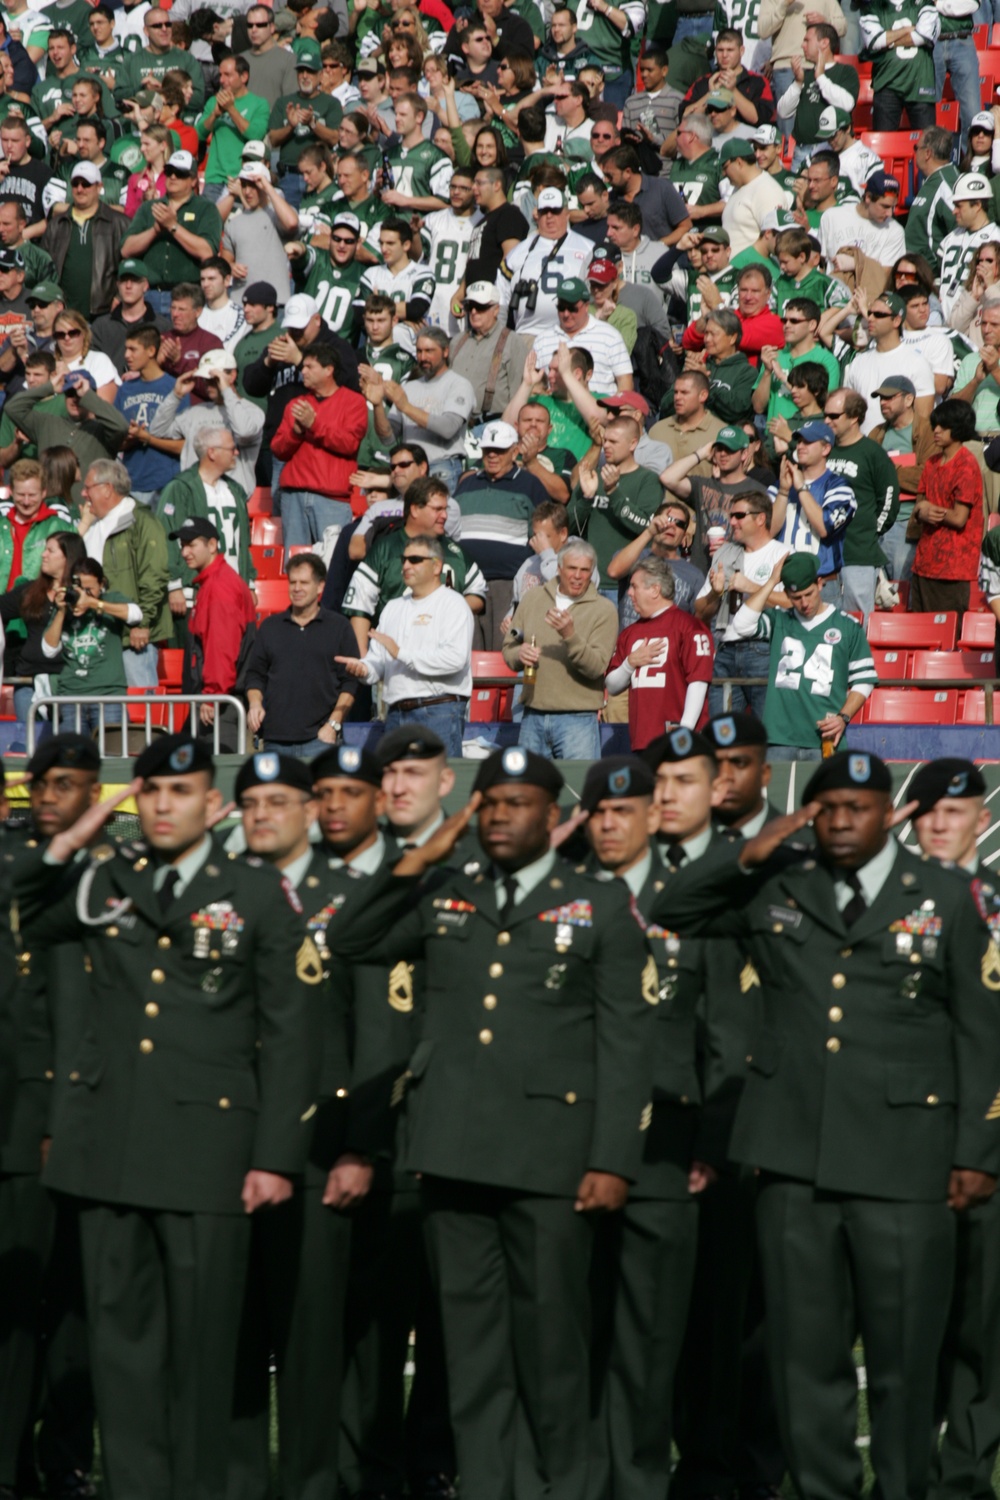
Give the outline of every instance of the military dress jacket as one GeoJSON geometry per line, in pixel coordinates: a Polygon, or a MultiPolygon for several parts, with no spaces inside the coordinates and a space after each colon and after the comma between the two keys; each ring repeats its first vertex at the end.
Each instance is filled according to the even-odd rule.
{"type": "Polygon", "coordinates": [[[22,932],[32,945],[81,939],[92,967],[89,1016],[56,1118],[44,1181],[52,1188],[104,1202],[180,1212],[241,1213],[242,1180],[251,1168],[294,1176],[304,1168],[318,1067],[315,1015],[309,988],[322,982],[322,965],[305,928],[296,895],[271,868],[210,855],[182,894],[162,914],[153,881],[156,865],[142,844],[95,848],[74,891],[55,897],[64,871],[35,858],[18,863],[14,882],[22,932]]]}
{"type": "Polygon", "coordinates": [[[833,878],[810,850],[785,844],[764,866],[746,873],[739,863],[740,845],[719,846],[675,875],[652,908],[652,918],[669,922],[681,933],[734,935],[745,942],[761,985],[759,1015],[747,1056],[748,1072],[733,1131],[732,1156],[743,1163],[840,1193],[910,1201],[941,1201],[954,1166],[996,1173],[1000,1170],[1000,969],[991,935],[966,878],[901,848],[878,898],[848,929],[836,907],[833,878]]]}
{"type": "MultiPolygon", "coordinates": [[[[392,883],[410,892],[410,910],[381,916],[381,950],[391,964],[424,958],[426,992],[422,1034],[404,1078],[411,1112],[408,1164],[411,1171],[539,1194],[573,1197],[586,1170],[607,1171],[634,1182],[639,1172],[643,1132],[649,1126],[653,1011],[657,998],[655,971],[628,889],[619,882],[602,883],[559,860],[549,876],[511,910],[499,911],[493,877],[472,865],[467,873],[445,868],[435,871],[419,888],[404,878],[392,883]]],[[[355,923],[354,946],[370,942],[372,924],[355,923]]],[[[352,940],[343,928],[337,942],[352,940]]]]}
{"type": "Polygon", "coordinates": [[[16,985],[15,945],[10,916],[13,866],[23,844],[23,833],[0,827],[0,910],[5,915],[0,924],[0,1147],[10,1136],[18,1087],[17,1037],[19,1017],[19,997],[16,985]]]}

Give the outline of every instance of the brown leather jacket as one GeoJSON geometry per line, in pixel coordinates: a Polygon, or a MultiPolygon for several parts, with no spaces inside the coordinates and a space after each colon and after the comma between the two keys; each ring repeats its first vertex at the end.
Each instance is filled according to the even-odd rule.
{"type": "MultiPolygon", "coordinates": [[[[122,213],[114,211],[101,201],[90,223],[93,246],[93,257],[91,287],[91,319],[110,310],[116,291],[116,276],[121,257],[121,246],[129,222],[122,213]]],[[[68,209],[62,213],[52,215],[45,231],[39,242],[55,262],[56,276],[60,281],[72,240],[72,211],[68,209]]]]}
{"type": "MultiPolygon", "coordinates": [[[[906,500],[916,497],[924,467],[929,457],[937,451],[934,444],[929,420],[914,412],[913,433],[914,452],[916,459],[916,464],[898,466],[898,475],[901,499],[906,500]]],[[[869,432],[868,436],[881,446],[887,428],[886,424],[880,424],[869,432]]]]}

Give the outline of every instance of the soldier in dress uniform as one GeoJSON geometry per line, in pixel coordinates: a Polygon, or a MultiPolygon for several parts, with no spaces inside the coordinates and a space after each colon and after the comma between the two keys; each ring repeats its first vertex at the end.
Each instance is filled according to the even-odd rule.
{"type": "MultiPolygon", "coordinates": [[[[421,888],[409,914],[381,920],[393,956],[426,959],[427,1000],[423,1034],[406,1071],[413,1125],[407,1165],[420,1174],[427,1239],[442,1306],[452,1420],[462,1487],[477,1500],[505,1500],[513,1493],[517,1412],[522,1405],[552,1500],[586,1500],[588,1457],[590,1306],[588,1288],[594,1214],[621,1208],[640,1167],[643,1123],[649,1120],[650,1060],[656,991],[644,937],[624,888],[577,873],[549,848],[563,779],[551,762],[518,746],[491,755],[480,765],[474,800],[420,848],[405,853],[394,873],[403,890],[449,854],[477,805],[484,864],[474,873],[437,869],[421,888]]],[[[376,922],[356,924],[355,946],[369,945],[376,922]]]]}
{"type": "MultiPolygon", "coordinates": [[[[35,1438],[38,1421],[37,1461],[46,1479],[46,1494],[67,1498],[87,1493],[93,1456],[94,1405],[89,1369],[76,1203],[69,1197],[51,1194],[41,1184],[43,1142],[51,1135],[57,1097],[62,1094],[87,1017],[85,953],[79,942],[52,943],[33,953],[19,941],[18,1007],[18,1084],[11,1132],[0,1160],[0,1233],[10,1237],[0,1254],[9,1259],[10,1271],[0,1279],[0,1296],[0,1492],[36,1491],[35,1438]]],[[[15,861],[19,847],[30,851],[70,826],[100,797],[100,755],[94,740],[68,732],[44,739],[28,763],[31,821],[2,857],[6,867],[15,861]]],[[[74,890],[83,870],[83,853],[67,870],[59,893],[74,890]]]]}
{"type": "MultiPolygon", "coordinates": [[[[599,1293],[612,1302],[610,1350],[606,1369],[599,1370],[598,1430],[590,1493],[619,1500],[662,1500],[670,1484],[674,1373],[685,1329],[697,1242],[696,1197],[716,1178],[716,1168],[704,1160],[701,1139],[703,1083],[697,1036],[697,1019],[704,980],[704,943],[652,924],[645,931],[656,962],[658,1001],[655,1011],[652,1106],[639,1174],[622,1212],[605,1225],[613,1266],[599,1293]]],[[[683,727],[653,742],[641,757],[608,757],[590,766],[581,797],[599,880],[623,879],[643,916],[669,879],[650,843],[659,823],[657,768],[670,766],[687,791],[684,818],[673,830],[684,850],[713,837],[711,818],[715,767],[709,742],[683,727]]],[[[664,776],[662,786],[670,797],[673,778],[664,776]]]]}
{"type": "Polygon", "coordinates": [[[224,1500],[232,1387],[252,1214],[288,1200],[305,1162],[314,1097],[317,1050],[309,985],[322,983],[322,966],[293,899],[273,871],[217,858],[207,825],[221,802],[211,757],[203,746],[177,734],[150,744],[134,762],[135,779],[125,793],[91,809],[18,868],[15,891],[27,943],[82,940],[93,968],[87,1022],[56,1115],[44,1183],[81,1201],[79,1211],[91,1357],[105,1473],[111,1494],[157,1500],[224,1500]],[[56,897],[67,866],[129,792],[136,798],[144,841],[128,847],[94,847],[75,891],[56,897]]]}
{"type": "MultiPolygon", "coordinates": [[[[941,1363],[940,1382],[932,1441],[934,1481],[929,1492],[933,1500],[982,1500],[993,1495],[992,1475],[1000,1443],[1000,1196],[958,1214],[955,1283],[941,1363]],[[947,1424],[939,1445],[937,1439],[942,1419],[947,1424]]],[[[923,853],[954,868],[957,874],[976,880],[979,899],[987,905],[987,920],[995,942],[1000,934],[1000,889],[989,872],[981,872],[976,843],[990,825],[990,813],[985,804],[987,787],[980,770],[969,760],[944,758],[922,765],[908,784],[905,795],[918,802],[912,824],[923,853]]],[[[985,984],[996,993],[1000,988],[1000,972],[989,971],[985,984]]]]}
{"type": "MultiPolygon", "coordinates": [[[[761,1500],[778,1495],[785,1471],[766,1356],[762,1290],[755,1227],[757,1176],[753,1168],[729,1161],[729,1140],[745,1074],[752,1013],[760,998],[759,980],[742,944],[720,937],[707,947],[703,1004],[723,1053],[722,1086],[715,1093],[711,1122],[720,1132],[712,1156],[723,1163],[712,1191],[698,1197],[698,1254],[686,1334],[676,1382],[675,1439],[681,1455],[671,1485],[671,1500],[694,1500],[737,1492],[742,1500],[761,1500]]],[[[753,837],[774,814],[766,795],[772,772],[767,760],[768,737],[758,717],[740,712],[714,716],[702,731],[712,744],[717,772],[713,798],[715,823],[745,838],[753,837]]]]}
{"type": "Polygon", "coordinates": [[[847,752],[825,760],[810,780],[800,812],[773,820],[755,838],[718,851],[677,874],[651,913],[685,933],[742,937],[761,981],[761,1018],[748,1052],[748,1073],[733,1132],[732,1156],[760,1170],[757,1216],[772,1371],[785,1456],[798,1493],[813,1497],[861,1496],[863,1470],[856,1444],[857,1380],[852,1347],[859,1334],[864,1345],[876,1488],[882,1496],[922,1496],[927,1489],[936,1367],[947,1317],[954,1263],[955,1213],[991,1195],[1000,1163],[1000,1031],[989,980],[999,970],[981,892],[899,846],[890,830],[913,806],[893,814],[889,769],[874,755],[847,752]],[[817,848],[782,844],[812,821],[817,848]]]}

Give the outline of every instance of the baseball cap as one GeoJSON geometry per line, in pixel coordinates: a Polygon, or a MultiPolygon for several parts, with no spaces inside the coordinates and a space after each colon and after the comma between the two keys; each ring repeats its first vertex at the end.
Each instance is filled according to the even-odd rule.
{"type": "Polygon", "coordinates": [[[816,582],[818,577],[818,559],[810,552],[795,552],[786,558],[782,568],[781,579],[785,586],[795,591],[804,590],[816,582]]]}
{"type": "Polygon", "coordinates": [[[480,440],[480,446],[482,450],[493,449],[505,451],[519,442],[519,435],[517,431],[511,424],[501,421],[495,421],[485,424],[480,440]]]}
{"type": "Polygon", "coordinates": [[[318,49],[308,47],[303,49],[298,53],[295,66],[297,71],[306,70],[314,72],[320,72],[322,68],[321,54],[318,49]]]}
{"type": "Polygon", "coordinates": [[[954,185],[953,192],[953,200],[992,199],[993,193],[990,181],[980,173],[965,173],[958,178],[954,185]]]}
{"type": "Polygon", "coordinates": [[[708,110],[715,109],[721,111],[732,107],[734,103],[734,94],[727,88],[722,87],[708,92],[703,101],[703,109],[708,110]]]}
{"type": "Polygon", "coordinates": [[[262,162],[247,161],[242,164],[239,173],[239,179],[246,182],[257,183],[270,180],[270,174],[267,167],[262,162]]]}
{"type": "Polygon", "coordinates": [[[776,126],[772,124],[763,124],[753,131],[749,137],[752,144],[763,147],[777,144],[780,138],[780,134],[776,126]]]}
{"type": "Polygon", "coordinates": [[[151,90],[144,89],[136,92],[133,96],[133,102],[140,108],[147,108],[160,102],[158,96],[151,90]]]}
{"type": "Polygon", "coordinates": [[[836,438],[832,429],[827,423],[819,421],[812,421],[804,424],[794,435],[795,442],[804,442],[823,441],[829,443],[832,447],[836,442],[836,438]]]}
{"type": "Polygon", "coordinates": [[[740,159],[755,162],[753,147],[749,140],[739,137],[725,142],[719,153],[719,160],[722,165],[730,161],[740,159]]]}
{"type": "Polygon", "coordinates": [[[558,303],[577,303],[589,300],[589,287],[581,278],[571,277],[560,282],[556,295],[558,303]]]}
{"type": "Polygon", "coordinates": [[[137,258],[129,258],[120,262],[117,275],[118,280],[129,278],[150,280],[148,268],[142,260],[137,258]]]}
{"type": "Polygon", "coordinates": [[[219,540],[219,532],[208,517],[194,516],[186,518],[180,528],[169,533],[169,538],[186,543],[198,538],[212,539],[219,540]]]}
{"type": "Polygon", "coordinates": [[[468,287],[465,294],[465,302],[481,306],[499,305],[499,291],[493,283],[486,281],[477,281],[468,287]]]}
{"type": "Polygon", "coordinates": [[[362,236],[362,224],[358,217],[353,213],[345,211],[336,214],[332,221],[332,228],[346,228],[358,238],[362,236]]]}
{"type": "Polygon", "coordinates": [[[286,304],[282,320],[282,328],[304,329],[311,319],[318,314],[319,308],[314,298],[303,292],[292,296],[286,304]]]}
{"type": "MultiPolygon", "coordinates": [[[[873,198],[880,197],[889,194],[899,195],[900,187],[898,179],[883,171],[876,171],[867,180],[865,184],[865,194],[873,198]]],[[[992,191],[987,186],[987,196],[992,197],[992,191]]],[[[985,179],[977,177],[977,180],[985,184],[985,179]]],[[[960,178],[955,188],[965,179],[960,178]]]]}
{"type": "Polygon", "coordinates": [[[887,291],[871,299],[870,307],[877,303],[884,303],[889,309],[893,316],[902,316],[905,311],[905,305],[900,297],[894,292],[887,291]]]}
{"type": "Polygon", "coordinates": [[[7,248],[0,248],[0,271],[24,270],[24,258],[19,250],[7,248]]]}
{"type": "Polygon", "coordinates": [[[25,293],[29,307],[33,301],[48,305],[58,300],[63,301],[65,296],[58,284],[50,280],[46,280],[38,283],[25,293]]]}
{"type": "Polygon", "coordinates": [[[63,390],[82,394],[81,388],[87,388],[96,391],[97,383],[93,374],[85,369],[78,369],[68,372],[64,378],[63,390]]]}
{"type": "Polygon", "coordinates": [[[85,181],[89,185],[99,185],[102,181],[101,172],[95,164],[89,161],[74,162],[70,176],[71,184],[79,180],[85,181]]]}
{"type": "Polygon", "coordinates": [[[901,393],[916,395],[916,387],[912,380],[904,376],[888,376],[872,394],[876,397],[891,396],[901,393]]]}
{"type": "Polygon", "coordinates": [[[226,349],[212,349],[203,354],[195,371],[196,376],[203,378],[210,378],[223,371],[235,371],[237,367],[235,356],[226,349]]]}
{"type": "Polygon", "coordinates": [[[191,152],[182,149],[172,153],[165,164],[166,169],[185,175],[193,175],[196,169],[196,162],[191,152]]]}
{"type": "MultiPolygon", "coordinates": [[[[780,231],[787,228],[799,227],[794,214],[788,210],[783,209],[779,210],[771,210],[763,216],[760,222],[761,231],[765,232],[769,230],[780,231]]],[[[702,231],[703,237],[706,231],[702,231]]]]}
{"type": "Polygon", "coordinates": [[[609,285],[618,279],[618,271],[614,264],[606,259],[600,258],[592,261],[587,274],[587,281],[603,286],[609,285]]]}
{"type": "Polygon", "coordinates": [[[562,210],[567,205],[563,192],[555,187],[542,188],[537,200],[537,207],[539,211],[548,209],[555,210],[562,210]]]}
{"type": "Polygon", "coordinates": [[[257,281],[248,285],[243,292],[243,304],[250,303],[277,308],[278,298],[276,289],[271,283],[264,281],[257,281]]]}
{"type": "Polygon", "coordinates": [[[728,232],[720,226],[710,226],[700,231],[700,241],[723,246],[730,246],[731,242],[728,232]]]}
{"type": "Polygon", "coordinates": [[[242,163],[253,162],[264,162],[266,158],[266,150],[264,142],[259,140],[246,142],[242,149],[241,157],[242,163]]]}
{"type": "Polygon", "coordinates": [[[821,112],[818,118],[816,132],[818,139],[823,140],[829,140],[838,132],[849,127],[853,121],[850,113],[828,104],[821,112]]]}
{"type": "Polygon", "coordinates": [[[373,57],[369,57],[358,62],[356,69],[357,74],[362,77],[373,77],[386,71],[384,62],[373,57]]]}
{"type": "Polygon", "coordinates": [[[749,438],[743,429],[728,425],[721,428],[713,440],[713,446],[721,446],[731,452],[741,451],[749,447],[749,438]]]}
{"type": "Polygon", "coordinates": [[[993,115],[987,111],[981,111],[973,116],[970,123],[970,130],[974,130],[978,128],[988,131],[995,134],[996,126],[993,115]]]}
{"type": "Polygon", "coordinates": [[[611,409],[632,408],[645,417],[649,415],[650,409],[648,402],[639,392],[634,391],[617,392],[611,395],[598,398],[598,405],[611,409]]]}

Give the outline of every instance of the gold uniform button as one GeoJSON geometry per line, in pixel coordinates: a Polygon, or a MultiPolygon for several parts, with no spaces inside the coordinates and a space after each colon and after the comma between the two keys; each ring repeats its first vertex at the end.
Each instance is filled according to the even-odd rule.
{"type": "Polygon", "coordinates": [[[161,935],[157,941],[157,946],[161,949],[165,950],[171,948],[171,940],[169,936],[165,935],[161,935]]]}
{"type": "Polygon", "coordinates": [[[145,1015],[150,1018],[157,1018],[160,1012],[160,1009],[157,1003],[153,1002],[149,1002],[145,1007],[145,1015]]]}
{"type": "Polygon", "coordinates": [[[226,1097],[221,1097],[218,1102],[218,1107],[223,1110],[228,1110],[231,1106],[231,1101],[226,1097]]]}
{"type": "Polygon", "coordinates": [[[487,1045],[491,1043],[493,1039],[493,1033],[488,1029],[482,1029],[479,1034],[479,1040],[483,1045],[487,1045]]]}
{"type": "Polygon", "coordinates": [[[843,1017],[843,1010],[838,1006],[834,1006],[829,1009],[828,1016],[830,1021],[836,1023],[842,1021],[843,1017]]]}
{"type": "Polygon", "coordinates": [[[442,936],[446,935],[447,931],[446,927],[442,925],[437,927],[437,935],[442,936]]]}
{"type": "Polygon", "coordinates": [[[510,933],[506,931],[501,931],[497,936],[497,946],[506,946],[510,944],[511,938],[510,933]]]}
{"type": "Polygon", "coordinates": [[[846,976],[840,973],[837,973],[832,976],[831,983],[833,988],[839,990],[844,988],[846,984],[846,976]]]}
{"type": "Polygon", "coordinates": [[[165,982],[166,976],[165,971],[158,968],[151,971],[151,981],[158,984],[165,982]]]}
{"type": "Polygon", "coordinates": [[[853,950],[850,946],[840,950],[840,956],[843,958],[850,958],[853,954],[853,950]]]}
{"type": "Polygon", "coordinates": [[[484,1007],[488,1010],[492,1010],[496,1008],[498,1002],[496,995],[489,994],[484,997],[483,1002],[484,1007]]]}
{"type": "Polygon", "coordinates": [[[112,925],[106,928],[106,933],[108,937],[113,938],[117,937],[119,934],[118,926],[112,925]]]}
{"type": "Polygon", "coordinates": [[[564,954],[569,951],[568,945],[563,943],[555,943],[555,951],[560,954],[564,954]]]}
{"type": "Polygon", "coordinates": [[[54,1072],[51,1070],[45,1070],[45,1077],[47,1081],[52,1081],[54,1078],[54,1072]]]}
{"type": "Polygon", "coordinates": [[[69,1075],[69,1080],[73,1082],[78,1082],[80,1079],[80,1073],[76,1070],[72,1070],[69,1075]]]}
{"type": "Polygon", "coordinates": [[[152,1053],[154,1049],[154,1043],[149,1039],[142,1039],[139,1045],[140,1050],[143,1054],[148,1055],[152,1053]]]}
{"type": "Polygon", "coordinates": [[[777,922],[772,925],[772,931],[777,934],[782,933],[784,929],[784,924],[777,922]]]}
{"type": "Polygon", "coordinates": [[[832,1037],[827,1040],[826,1044],[827,1050],[833,1053],[839,1052],[841,1045],[840,1040],[836,1037],[832,1037]]]}
{"type": "Polygon", "coordinates": [[[210,959],[213,961],[217,961],[220,959],[221,955],[220,951],[212,949],[210,953],[210,959]]]}
{"type": "Polygon", "coordinates": [[[490,978],[497,978],[503,976],[503,966],[500,962],[495,962],[490,964],[488,972],[490,978]]]}
{"type": "Polygon", "coordinates": [[[909,955],[909,962],[912,964],[921,963],[921,953],[914,952],[909,955]]]}
{"type": "Polygon", "coordinates": [[[577,1103],[577,1093],[570,1091],[565,1094],[565,1102],[571,1105],[577,1103]]]}
{"type": "Polygon", "coordinates": [[[931,1106],[937,1105],[940,1101],[938,1096],[934,1094],[927,1095],[927,1104],[931,1106]]]}
{"type": "Polygon", "coordinates": [[[336,1097],[342,1099],[348,1097],[348,1090],[344,1088],[339,1088],[341,1089],[336,1090],[336,1097]]]}

